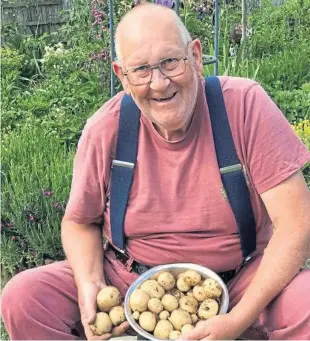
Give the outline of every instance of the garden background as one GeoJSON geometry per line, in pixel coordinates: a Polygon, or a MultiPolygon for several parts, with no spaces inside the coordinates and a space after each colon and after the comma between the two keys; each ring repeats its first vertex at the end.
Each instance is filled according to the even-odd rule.
{"type": "MultiPolygon", "coordinates": [[[[71,0],[69,6],[62,14],[64,24],[56,32],[39,34],[27,34],[15,24],[7,23],[2,26],[1,62],[2,70],[1,82],[2,104],[1,146],[2,156],[1,180],[2,186],[1,215],[1,275],[2,287],[7,280],[19,271],[64,258],[60,237],[60,224],[69,194],[72,175],[72,165],[78,139],[86,121],[110,96],[110,43],[108,16],[108,4],[102,0],[71,0]]],[[[255,79],[260,82],[280,108],[304,143],[310,148],[310,0],[288,0],[280,6],[274,6],[268,1],[262,2],[260,7],[252,10],[247,19],[247,33],[245,44],[241,44],[242,20],[241,0],[221,0],[219,46],[219,73],[255,79]]],[[[187,1],[179,13],[193,37],[202,39],[204,54],[213,54],[213,41],[212,0],[187,1]]],[[[133,2],[128,0],[115,0],[114,23],[133,6],[133,2]]],[[[310,164],[302,170],[310,187],[310,164]]],[[[213,65],[205,66],[205,75],[213,74],[213,65]]],[[[2,324],[1,339],[7,338],[2,324]]],[[[118,83],[117,91],[121,89],[118,83]]]]}

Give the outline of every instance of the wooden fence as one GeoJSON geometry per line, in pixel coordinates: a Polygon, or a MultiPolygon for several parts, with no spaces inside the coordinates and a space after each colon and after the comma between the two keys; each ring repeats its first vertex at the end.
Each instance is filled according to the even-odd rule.
{"type": "Polygon", "coordinates": [[[1,0],[1,21],[3,26],[13,23],[17,24],[25,33],[37,34],[41,34],[45,32],[50,33],[56,30],[65,22],[61,12],[68,7],[68,0],[14,0],[16,1],[8,0],[1,0]]]}

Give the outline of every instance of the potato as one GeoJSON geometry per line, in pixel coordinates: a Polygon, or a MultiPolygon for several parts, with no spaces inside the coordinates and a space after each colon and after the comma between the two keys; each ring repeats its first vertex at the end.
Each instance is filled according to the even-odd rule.
{"type": "Polygon", "coordinates": [[[162,299],[161,302],[165,310],[169,311],[167,312],[172,312],[174,310],[178,308],[178,300],[173,296],[169,294],[165,294],[162,299]]]}
{"type": "Polygon", "coordinates": [[[100,290],[100,291],[97,296],[97,303],[98,309],[102,312],[109,312],[111,308],[115,306],[119,306],[121,303],[121,295],[118,289],[112,286],[107,286],[100,290]]]}
{"type": "Polygon", "coordinates": [[[201,275],[196,271],[192,270],[188,270],[184,272],[186,273],[185,274],[183,278],[185,282],[186,283],[190,286],[192,287],[198,284],[201,280],[201,275]]]}
{"type": "Polygon", "coordinates": [[[181,329],[181,334],[184,334],[192,330],[193,328],[194,330],[194,326],[190,324],[188,324],[184,325],[181,329]]]}
{"type": "Polygon", "coordinates": [[[219,305],[217,301],[213,299],[206,299],[206,300],[202,302],[199,308],[198,313],[199,317],[204,320],[205,320],[213,316],[217,315],[219,309],[219,305]]]}
{"type": "Polygon", "coordinates": [[[195,287],[194,285],[193,291],[193,295],[197,300],[197,301],[201,302],[208,298],[203,286],[197,285],[195,287]]]}
{"type": "Polygon", "coordinates": [[[112,308],[109,313],[109,316],[113,325],[114,326],[118,326],[126,320],[125,314],[123,306],[116,306],[112,308]]]}
{"type": "Polygon", "coordinates": [[[140,289],[136,289],[131,295],[129,299],[130,306],[133,312],[134,311],[143,312],[147,310],[148,306],[148,302],[150,299],[149,295],[144,291],[143,291],[140,289]]]}
{"type": "Polygon", "coordinates": [[[135,320],[139,320],[140,314],[138,311],[134,311],[134,313],[132,315],[135,320]]]}
{"type": "Polygon", "coordinates": [[[215,280],[211,278],[209,278],[204,281],[203,286],[206,294],[208,298],[213,298],[220,297],[222,293],[222,289],[219,283],[215,280]]]}
{"type": "Polygon", "coordinates": [[[191,288],[191,286],[185,282],[185,277],[182,277],[178,279],[176,285],[178,290],[180,290],[182,292],[186,292],[190,290],[191,288]]]}
{"type": "Polygon", "coordinates": [[[198,322],[198,318],[196,314],[192,314],[191,316],[193,326],[194,325],[198,322]]]}
{"type": "Polygon", "coordinates": [[[161,285],[155,280],[145,280],[147,281],[143,282],[140,288],[142,290],[146,292],[150,297],[151,298],[158,298],[160,299],[164,296],[165,292],[165,291],[161,285]]]}
{"type": "Polygon", "coordinates": [[[184,296],[186,297],[182,297],[179,301],[179,309],[185,310],[191,314],[197,313],[196,312],[198,308],[198,301],[192,296],[184,296]]]}
{"type": "Polygon", "coordinates": [[[163,312],[164,307],[161,301],[157,298],[151,298],[148,302],[148,310],[154,313],[159,314],[162,310],[163,312]]]}
{"type": "Polygon", "coordinates": [[[163,272],[158,278],[157,280],[160,285],[167,291],[173,288],[174,288],[176,282],[174,276],[169,272],[163,272]]]}
{"type": "Polygon", "coordinates": [[[185,294],[176,288],[174,288],[170,290],[165,293],[171,295],[173,296],[178,300],[185,295],[185,294]]]}
{"type": "Polygon", "coordinates": [[[174,340],[175,340],[181,336],[181,332],[176,330],[173,330],[169,335],[169,339],[174,340]]]}
{"type": "Polygon", "coordinates": [[[174,329],[171,323],[167,320],[160,320],[157,324],[153,333],[156,338],[163,339],[168,339],[169,337],[169,335],[173,330],[174,329]]]}
{"type": "Polygon", "coordinates": [[[162,320],[167,320],[170,315],[170,313],[168,311],[164,310],[159,314],[159,319],[162,320]]]}
{"type": "Polygon", "coordinates": [[[149,332],[153,332],[155,328],[156,324],[156,319],[155,314],[151,312],[145,311],[146,312],[142,312],[139,318],[139,325],[145,330],[149,332]]]}
{"type": "Polygon", "coordinates": [[[172,312],[170,317],[168,319],[172,324],[174,327],[174,329],[181,331],[182,326],[187,324],[191,324],[192,322],[190,314],[186,311],[179,309],[177,309],[172,312]]]}
{"type": "Polygon", "coordinates": [[[107,333],[111,332],[111,331],[113,327],[111,320],[108,314],[104,312],[100,312],[96,314],[96,317],[94,323],[90,325],[91,330],[95,333],[93,334],[100,336],[107,333]]]}

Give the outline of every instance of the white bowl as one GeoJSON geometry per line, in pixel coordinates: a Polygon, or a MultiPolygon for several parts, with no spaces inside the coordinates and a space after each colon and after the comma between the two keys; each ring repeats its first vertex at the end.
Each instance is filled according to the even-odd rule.
{"type": "Polygon", "coordinates": [[[189,269],[197,271],[201,275],[203,279],[210,278],[214,279],[220,284],[222,288],[222,292],[220,304],[220,309],[218,314],[224,314],[227,312],[229,305],[229,295],[228,290],[225,284],[221,278],[213,271],[203,266],[198,265],[190,263],[174,263],[172,264],[160,265],[152,268],[147,271],[140,276],[132,284],[127,291],[125,297],[124,303],[124,307],[126,318],[130,325],[139,335],[148,340],[157,341],[162,341],[162,339],[158,339],[151,334],[142,329],[133,317],[129,302],[129,299],[132,293],[137,289],[138,289],[143,282],[149,279],[157,278],[160,272],[169,271],[176,275],[189,269]]]}

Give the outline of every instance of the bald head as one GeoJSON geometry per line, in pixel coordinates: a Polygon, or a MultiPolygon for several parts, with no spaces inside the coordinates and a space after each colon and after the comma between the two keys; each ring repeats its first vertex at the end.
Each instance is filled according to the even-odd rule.
{"type": "Polygon", "coordinates": [[[160,39],[161,36],[171,33],[176,33],[177,39],[185,45],[191,41],[191,37],[185,26],[175,11],[161,5],[148,3],[136,6],[126,14],[121,20],[117,27],[115,35],[115,48],[118,61],[122,62],[124,56],[123,53],[123,47],[125,42],[132,40],[138,40],[139,38],[143,39],[149,35],[150,39],[160,39]]]}

